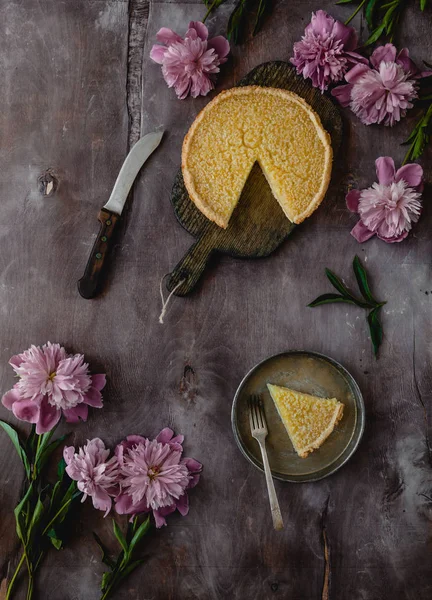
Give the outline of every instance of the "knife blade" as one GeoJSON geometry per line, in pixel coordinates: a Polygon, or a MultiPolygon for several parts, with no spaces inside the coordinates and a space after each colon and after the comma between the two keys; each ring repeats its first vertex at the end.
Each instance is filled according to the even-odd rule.
{"type": "Polygon", "coordinates": [[[98,217],[101,226],[87,263],[83,277],[78,282],[78,291],[83,298],[90,299],[94,297],[100,292],[105,260],[108,255],[115,227],[119,220],[131,188],[142,166],[159,145],[164,132],[154,132],[143,136],[131,149],[122,166],[108,201],[101,210],[98,217]]]}

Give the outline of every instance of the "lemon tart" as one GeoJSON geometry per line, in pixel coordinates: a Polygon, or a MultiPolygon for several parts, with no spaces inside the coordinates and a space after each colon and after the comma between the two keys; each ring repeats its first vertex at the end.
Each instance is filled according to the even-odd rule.
{"type": "Polygon", "coordinates": [[[335,426],[342,418],[344,405],[335,398],[326,399],[298,392],[288,388],[267,384],[268,388],[281,419],[287,431],[296,452],[301,458],[305,458],[312,451],[319,448],[333,431],[335,426]]]}
{"type": "Polygon", "coordinates": [[[298,224],[308,217],[319,206],[325,195],[331,177],[332,151],[330,137],[323,127],[319,117],[305,101],[295,94],[286,90],[256,86],[236,87],[219,94],[199,113],[184,140],[182,152],[182,170],[185,184],[191,199],[205,216],[222,227],[226,228],[254,163],[258,162],[275,197],[289,220],[298,224]]]}

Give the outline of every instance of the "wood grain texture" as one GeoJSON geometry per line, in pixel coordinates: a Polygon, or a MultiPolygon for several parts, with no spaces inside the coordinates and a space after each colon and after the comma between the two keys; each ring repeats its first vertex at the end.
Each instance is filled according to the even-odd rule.
{"type": "MultiPolygon", "coordinates": [[[[425,211],[413,234],[401,244],[388,245],[374,239],[361,246],[348,234],[357,219],[345,209],[344,197],[348,184],[364,187],[374,180],[374,158],[391,154],[399,164],[405,151],[399,145],[415,122],[412,116],[393,129],[364,127],[345,110],[347,133],[328,198],[316,213],[293,232],[291,240],[270,257],[254,262],[219,256],[220,267],[209,269],[197,294],[173,300],[163,326],[159,325],[159,282],[190,246],[191,238],[177,223],[168,197],[180,163],[181,143],[191,121],[209,99],[178,101],[163,81],[159,67],[147,58],[157,30],[164,25],[184,33],[189,21],[204,16],[201,2],[150,2],[150,9],[120,0],[5,0],[0,6],[1,130],[0,320],[1,324],[0,377],[4,392],[15,383],[8,357],[34,343],[61,341],[72,351],[83,351],[95,372],[104,370],[108,375],[104,410],[93,410],[86,425],[60,428],[77,444],[97,435],[112,445],[131,432],[153,436],[166,424],[186,435],[186,453],[205,463],[201,483],[191,494],[189,517],[172,516],[167,529],[152,532],[147,541],[148,565],[137,571],[114,597],[118,600],[345,600],[427,600],[431,597],[432,441],[432,308],[430,187],[425,190],[425,211]],[[271,354],[296,347],[324,352],[344,364],[357,379],[365,399],[367,418],[364,439],[351,461],[335,475],[318,483],[302,485],[275,483],[285,523],[284,532],[272,531],[264,478],[239,454],[230,429],[231,400],[242,377],[255,363],[271,354]],[[121,228],[105,292],[92,303],[81,299],[75,289],[96,234],[95,217],[109,194],[128,147],[130,136],[128,105],[143,134],[162,126],[168,134],[141,173],[121,228]],[[349,265],[357,252],[366,264],[377,296],[389,301],[382,312],[385,337],[379,361],[374,360],[363,311],[341,306],[307,309],[306,304],[328,288],[323,269],[328,266],[354,284],[349,265]],[[127,79],[132,8],[141,8],[142,92],[127,79]],[[37,180],[48,171],[59,181],[55,192],[47,197],[37,180]],[[132,107],[141,98],[141,115],[132,107]]],[[[63,552],[49,554],[37,582],[38,597],[44,600],[98,600],[97,586],[103,570],[90,530],[115,547],[110,523],[85,503],[75,518],[72,541],[63,552]]],[[[259,35],[234,51],[230,61],[222,67],[217,90],[230,87],[260,62],[287,59],[317,3],[310,0],[279,0],[259,35]]],[[[19,493],[22,471],[7,438],[0,436],[0,571],[3,577],[16,560],[16,545],[12,512],[19,493]]],[[[431,56],[430,9],[422,19],[414,2],[405,17],[400,46],[407,45],[418,62],[431,56]]],[[[223,32],[231,6],[227,2],[207,21],[212,36],[223,32]]],[[[343,20],[351,9],[323,0],[320,6],[343,20]]],[[[430,153],[421,161],[431,179],[430,153]]],[[[0,417],[15,422],[2,406],[0,417]]]]}

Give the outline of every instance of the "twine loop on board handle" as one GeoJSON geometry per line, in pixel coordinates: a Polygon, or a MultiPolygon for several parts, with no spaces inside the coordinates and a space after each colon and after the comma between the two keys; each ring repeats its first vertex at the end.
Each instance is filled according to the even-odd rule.
{"type": "Polygon", "coordinates": [[[167,277],[173,274],[169,273],[163,276],[160,282],[160,294],[162,302],[162,309],[159,318],[159,323],[164,325],[164,318],[166,314],[168,305],[172,297],[175,293],[178,288],[187,280],[181,279],[172,290],[168,295],[166,299],[164,297],[163,288],[163,284],[166,278],[167,277]]]}

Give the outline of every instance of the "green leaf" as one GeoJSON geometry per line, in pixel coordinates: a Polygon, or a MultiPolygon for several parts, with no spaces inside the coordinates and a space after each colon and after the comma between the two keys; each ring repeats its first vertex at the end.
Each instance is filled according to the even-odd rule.
{"type": "Polygon", "coordinates": [[[227,29],[227,36],[230,41],[237,45],[240,42],[243,35],[245,24],[245,19],[249,0],[240,0],[235,6],[229,18],[227,29]]]}
{"type": "Polygon", "coordinates": [[[373,23],[375,8],[379,0],[369,0],[369,1],[366,6],[365,11],[365,15],[368,26],[368,27],[371,31],[373,28],[373,23]]]}
{"type": "Polygon", "coordinates": [[[30,465],[25,448],[21,443],[17,432],[14,428],[7,423],[0,420],[0,425],[7,434],[11,440],[24,466],[27,478],[30,479],[31,475],[31,469],[30,465]]]}
{"type": "Polygon", "coordinates": [[[372,32],[368,39],[365,43],[365,46],[371,45],[375,42],[380,38],[384,31],[386,26],[385,23],[383,23],[374,30],[372,32]]]}
{"type": "Polygon", "coordinates": [[[272,0],[259,0],[259,3],[255,22],[254,27],[253,34],[254,36],[258,33],[261,28],[264,21],[265,17],[271,10],[272,0]]]}
{"type": "Polygon", "coordinates": [[[103,573],[101,583],[101,591],[104,592],[107,590],[111,582],[112,576],[113,578],[113,573],[109,571],[103,573]]]}
{"type": "Polygon", "coordinates": [[[381,324],[378,317],[378,313],[381,307],[377,307],[372,310],[369,314],[367,319],[369,326],[371,339],[373,346],[375,356],[377,357],[379,348],[382,342],[383,336],[383,332],[381,324]]]}
{"type": "Polygon", "coordinates": [[[37,536],[38,529],[38,525],[40,524],[44,510],[44,506],[39,495],[36,505],[33,511],[30,523],[28,527],[27,534],[27,543],[30,547],[37,536]]]}
{"type": "Polygon", "coordinates": [[[62,457],[58,464],[57,473],[58,480],[61,481],[63,480],[66,468],[66,463],[63,457],[62,457]]]}
{"type": "Polygon", "coordinates": [[[131,557],[136,546],[149,529],[150,525],[150,517],[148,516],[145,520],[139,527],[135,533],[129,545],[129,548],[128,552],[131,557]]]}
{"type": "Polygon", "coordinates": [[[420,7],[422,11],[424,11],[427,5],[427,1],[429,0],[420,0],[420,7]]]}
{"type": "Polygon", "coordinates": [[[364,267],[361,263],[359,257],[356,255],[353,262],[353,268],[359,289],[364,299],[369,302],[375,305],[381,304],[373,297],[369,285],[366,271],[364,267]]]}
{"type": "Polygon", "coordinates": [[[203,19],[203,22],[205,22],[209,15],[227,0],[203,0],[205,5],[208,9],[203,19]]]}
{"type": "Polygon", "coordinates": [[[47,533],[48,537],[49,537],[52,544],[57,550],[60,550],[63,544],[62,540],[58,535],[54,528],[51,528],[47,533]]]}
{"type": "Polygon", "coordinates": [[[330,293],[328,294],[324,294],[320,296],[310,303],[307,307],[315,307],[321,305],[333,303],[344,303],[356,305],[358,304],[349,299],[344,296],[336,294],[330,293]]]}
{"type": "Polygon", "coordinates": [[[26,545],[27,537],[26,531],[27,529],[27,521],[29,517],[29,511],[30,507],[26,506],[30,499],[33,492],[33,483],[31,483],[27,491],[19,503],[14,510],[14,512],[16,523],[16,530],[18,538],[22,541],[24,546],[26,545]],[[26,508],[28,510],[23,510],[26,508]]]}
{"type": "Polygon", "coordinates": [[[126,555],[128,551],[128,546],[125,538],[120,528],[117,523],[113,519],[113,527],[114,533],[123,550],[126,555]]]}
{"type": "Polygon", "coordinates": [[[112,570],[115,568],[116,564],[114,560],[109,556],[109,552],[107,548],[103,543],[99,537],[95,532],[93,532],[93,536],[100,549],[102,553],[102,562],[105,564],[112,570]]]}
{"type": "Polygon", "coordinates": [[[39,473],[42,470],[46,463],[48,459],[52,454],[63,442],[69,434],[65,434],[56,440],[50,443],[49,445],[45,444],[44,448],[42,450],[42,445],[37,454],[36,461],[36,468],[39,473]]]}
{"type": "Polygon", "coordinates": [[[139,566],[145,562],[146,562],[146,559],[139,559],[130,563],[124,568],[122,569],[121,574],[121,579],[122,579],[126,578],[129,574],[139,566]]]}
{"type": "Polygon", "coordinates": [[[337,3],[336,1],[336,5],[339,5],[351,3],[355,0],[339,0],[337,3]]]}
{"type": "Polygon", "coordinates": [[[325,271],[328,279],[335,289],[343,296],[352,303],[353,303],[360,307],[364,308],[368,307],[372,307],[369,302],[364,302],[354,296],[346,287],[340,278],[334,273],[330,269],[326,269],[325,271]]]}

